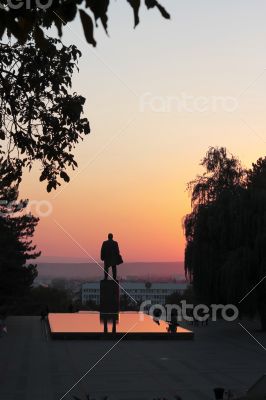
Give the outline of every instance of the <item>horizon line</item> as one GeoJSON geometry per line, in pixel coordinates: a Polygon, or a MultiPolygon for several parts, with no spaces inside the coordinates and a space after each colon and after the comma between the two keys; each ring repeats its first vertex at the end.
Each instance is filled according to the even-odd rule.
{"type": "MultiPolygon", "coordinates": [[[[180,260],[164,261],[151,260],[147,261],[141,261],[127,260],[129,261],[124,261],[123,265],[124,264],[129,263],[184,263],[184,260],[180,260]]],[[[93,261],[85,262],[86,258],[82,259],[81,258],[81,261],[77,261],[74,263],[91,264],[96,264],[93,261]],[[83,260],[85,261],[83,262],[82,260],[83,260]]],[[[51,256],[47,256],[47,258],[65,258],[59,256],[55,257],[51,256]]],[[[47,262],[44,260],[36,260],[36,263],[41,262],[47,262]]],[[[58,261],[58,263],[64,263],[67,261],[58,261]]],[[[70,257],[69,260],[74,259],[76,258],[74,257],[70,257]]]]}

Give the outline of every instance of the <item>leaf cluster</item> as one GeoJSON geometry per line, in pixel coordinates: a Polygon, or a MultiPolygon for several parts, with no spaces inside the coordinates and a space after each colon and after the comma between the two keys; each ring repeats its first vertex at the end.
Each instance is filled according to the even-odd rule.
{"type": "Polygon", "coordinates": [[[34,161],[39,161],[42,169],[40,180],[47,182],[47,190],[50,191],[60,185],[60,179],[69,182],[69,176],[66,171],[67,168],[75,169],[77,165],[72,152],[78,142],[82,140],[90,131],[90,126],[88,120],[82,116],[85,98],[75,93],[71,93],[71,79],[81,53],[75,46],[66,47],[57,39],[48,39],[50,46],[49,50],[45,51],[36,47],[33,38],[25,46],[18,44],[11,46],[7,44],[0,44],[0,174],[3,185],[9,186],[14,182],[20,183],[24,167],[31,169],[34,161]]]}
{"type": "MultiPolygon", "coordinates": [[[[44,37],[43,29],[55,26],[60,37],[62,36],[62,27],[75,19],[78,13],[80,18],[86,40],[92,45],[96,47],[96,41],[94,37],[94,31],[100,21],[107,34],[108,32],[108,9],[110,4],[110,0],[48,0],[44,1],[36,0],[19,0],[19,6],[14,7],[15,0],[0,0],[0,38],[7,32],[10,36],[12,35],[22,43],[26,42],[30,34],[34,32],[34,35],[37,46],[44,48],[50,45],[44,37]]],[[[142,0],[148,10],[156,7],[164,18],[169,19],[170,15],[158,0],[142,0]]],[[[140,0],[124,0],[129,4],[133,11],[134,17],[134,26],[138,25],[139,21],[139,12],[142,1],[140,0]]]]}

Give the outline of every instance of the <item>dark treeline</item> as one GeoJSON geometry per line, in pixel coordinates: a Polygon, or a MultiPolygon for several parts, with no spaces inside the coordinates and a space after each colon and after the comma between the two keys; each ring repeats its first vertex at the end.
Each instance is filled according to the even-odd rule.
{"type": "Polygon", "coordinates": [[[31,240],[39,219],[28,213],[24,213],[27,206],[27,201],[17,201],[18,197],[17,187],[7,188],[2,187],[0,198],[0,294],[0,314],[6,314],[11,312],[29,295],[32,284],[37,274],[36,265],[29,263],[29,260],[35,260],[40,254],[36,249],[31,240]]]}
{"type": "Polygon", "coordinates": [[[184,225],[187,242],[185,253],[185,272],[193,284],[198,300],[207,304],[213,303],[234,304],[239,308],[241,314],[253,317],[258,315],[261,321],[262,329],[266,331],[266,282],[264,278],[266,274],[266,158],[260,159],[248,170],[244,169],[238,159],[228,154],[225,148],[210,148],[201,164],[205,168],[205,173],[189,183],[192,199],[192,212],[185,217],[184,225]]]}

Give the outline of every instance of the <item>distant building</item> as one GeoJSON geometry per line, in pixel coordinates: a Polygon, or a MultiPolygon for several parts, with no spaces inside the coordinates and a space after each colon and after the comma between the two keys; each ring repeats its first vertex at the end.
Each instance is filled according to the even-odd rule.
{"type": "MultiPolygon", "coordinates": [[[[134,299],[139,302],[150,300],[152,304],[165,304],[167,296],[175,292],[178,292],[182,294],[187,287],[187,282],[155,282],[125,281],[119,281],[120,289],[120,297],[127,293],[134,299]]],[[[93,301],[98,305],[100,302],[100,282],[87,282],[82,285],[81,296],[82,294],[82,303],[85,304],[89,301],[93,301]]]]}

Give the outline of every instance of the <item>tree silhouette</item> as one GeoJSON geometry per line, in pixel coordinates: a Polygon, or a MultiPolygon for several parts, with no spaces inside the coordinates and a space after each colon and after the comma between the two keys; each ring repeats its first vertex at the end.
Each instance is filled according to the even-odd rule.
{"type": "Polygon", "coordinates": [[[36,249],[31,240],[39,219],[26,212],[28,202],[24,200],[18,201],[18,192],[16,187],[2,189],[0,195],[0,246],[1,250],[0,255],[0,308],[7,307],[14,307],[20,299],[27,295],[36,276],[37,276],[36,265],[31,264],[27,264],[28,260],[36,259],[41,254],[36,249]]]}
{"type": "Polygon", "coordinates": [[[46,51],[36,47],[32,39],[24,46],[17,44],[11,46],[7,44],[0,44],[0,105],[1,109],[0,116],[0,173],[3,184],[8,186],[21,181],[22,174],[24,166],[30,169],[36,160],[41,163],[42,171],[40,177],[41,181],[48,181],[47,190],[56,189],[60,178],[68,183],[69,177],[66,171],[67,166],[73,169],[78,166],[71,151],[75,146],[90,130],[88,118],[81,118],[85,99],[76,93],[70,94],[71,78],[74,70],[77,66],[77,60],[81,54],[75,46],[66,47],[57,39],[48,39],[49,47],[46,51]],[[5,152],[1,142],[5,144],[5,152]]]}
{"type": "Polygon", "coordinates": [[[193,283],[196,294],[201,301],[207,304],[214,303],[232,303],[238,306],[243,314],[255,315],[259,313],[263,329],[266,329],[266,289],[264,281],[255,287],[266,274],[266,253],[265,249],[266,237],[266,226],[265,222],[266,214],[266,160],[260,159],[249,171],[245,171],[235,157],[228,155],[225,148],[210,148],[201,164],[205,168],[206,172],[188,185],[192,195],[192,212],[185,217],[184,224],[187,243],[185,253],[185,266],[186,274],[193,283]],[[252,290],[251,294],[245,297],[252,290]]]}
{"type": "MultiPolygon", "coordinates": [[[[60,178],[68,183],[69,177],[66,171],[66,166],[75,169],[77,165],[72,153],[73,148],[84,136],[90,132],[89,121],[85,118],[81,118],[85,99],[81,96],[69,93],[73,71],[77,64],[77,59],[81,54],[75,46],[65,47],[60,41],[47,37],[43,30],[56,26],[59,36],[62,36],[62,26],[73,20],[79,13],[87,42],[95,46],[96,42],[94,38],[94,27],[100,22],[108,34],[108,8],[111,0],[48,0],[43,2],[39,0],[28,1],[20,0],[18,4],[8,0],[0,0],[0,41],[5,33],[10,37],[13,36],[19,41],[14,45],[4,43],[0,44],[0,173],[5,184],[20,183],[24,167],[32,168],[33,161],[39,160],[42,166],[41,181],[47,181],[47,188],[48,192],[60,185],[60,178]],[[7,150],[3,151],[2,140],[7,140],[7,150]],[[89,14],[82,9],[83,4],[88,9],[89,14]]],[[[165,19],[171,17],[157,0],[143,0],[147,9],[157,8],[165,19]]],[[[134,12],[135,27],[139,22],[139,11],[142,1],[138,0],[126,0],[134,12]]]]}
{"type": "MultiPolygon", "coordinates": [[[[18,5],[14,0],[14,3],[7,0],[0,0],[0,40],[5,32],[7,32],[12,35],[22,43],[26,42],[29,34],[33,32],[37,46],[46,47],[46,40],[42,28],[48,29],[54,26],[57,28],[58,34],[61,38],[63,26],[76,18],[77,14],[79,14],[85,37],[88,43],[96,47],[96,41],[94,37],[94,29],[99,20],[107,34],[108,32],[108,8],[111,0],[45,0],[47,1],[33,0],[30,2],[26,0],[21,0],[18,5]],[[81,7],[85,6],[87,12],[81,7]]],[[[134,14],[134,26],[138,25],[139,21],[139,11],[142,1],[148,9],[157,8],[164,18],[169,19],[170,16],[163,6],[156,0],[126,0],[132,9],[134,14]]]]}
{"type": "Polygon", "coordinates": [[[247,261],[249,269],[249,276],[248,276],[252,289],[256,286],[255,290],[247,297],[243,300],[243,306],[251,308],[251,312],[258,312],[260,317],[263,330],[266,330],[266,284],[265,280],[266,272],[266,158],[260,158],[257,162],[253,164],[251,169],[247,173],[247,181],[248,195],[245,203],[246,207],[249,212],[249,219],[245,229],[248,231],[244,233],[249,235],[249,260],[247,261]]]}

